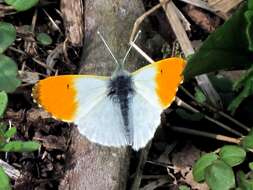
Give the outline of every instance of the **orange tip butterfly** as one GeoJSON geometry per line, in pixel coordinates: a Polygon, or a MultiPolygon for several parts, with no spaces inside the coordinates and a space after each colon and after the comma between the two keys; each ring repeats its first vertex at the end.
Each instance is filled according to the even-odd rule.
{"type": "Polygon", "coordinates": [[[151,140],[160,122],[160,113],[173,102],[178,88],[183,79],[181,74],[185,65],[185,61],[181,58],[169,58],[147,65],[132,73],[127,72],[123,67],[123,63],[118,65],[114,73],[111,77],[96,76],[90,75],[69,75],[53,76],[39,81],[33,88],[32,95],[35,101],[54,117],[60,120],[68,122],[72,122],[76,124],[81,134],[88,138],[92,142],[102,145],[116,147],[131,146],[135,150],[142,148],[151,140]]]}

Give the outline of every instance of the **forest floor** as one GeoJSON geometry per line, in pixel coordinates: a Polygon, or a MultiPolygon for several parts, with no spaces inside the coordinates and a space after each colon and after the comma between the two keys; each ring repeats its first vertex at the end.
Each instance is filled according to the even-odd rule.
{"type": "MultiPolygon", "coordinates": [[[[15,92],[9,95],[9,104],[3,119],[4,122],[9,123],[17,128],[17,133],[14,138],[16,140],[35,140],[41,142],[41,149],[32,153],[0,153],[0,159],[6,162],[22,172],[23,177],[16,181],[12,179],[13,189],[18,190],[26,189],[43,190],[58,189],[59,184],[65,171],[65,165],[67,161],[67,153],[70,142],[70,130],[75,126],[54,119],[34,103],[31,94],[32,88],[35,82],[51,74],[51,68],[59,74],[69,74],[78,73],[79,65],[82,49],[79,47],[73,47],[65,44],[65,31],[58,1],[51,1],[46,4],[24,12],[1,16],[2,21],[13,23],[17,31],[17,38],[14,44],[5,53],[16,61],[20,71],[23,71],[22,78],[23,83],[15,92]],[[50,45],[42,45],[37,42],[34,34],[40,32],[46,33],[53,39],[50,45]],[[56,51],[61,46],[66,46],[65,52],[60,54],[56,51]],[[33,31],[29,32],[29,27],[33,27],[33,31]]],[[[205,152],[214,151],[223,144],[207,137],[200,137],[174,132],[170,129],[170,126],[186,126],[190,128],[201,129],[206,126],[207,131],[219,133],[221,129],[212,129],[212,124],[204,120],[198,121],[183,119],[178,113],[177,105],[174,104],[162,114],[162,118],[166,120],[166,125],[159,129],[156,134],[151,146],[146,163],[143,169],[141,187],[146,190],[157,189],[179,189],[180,185],[185,185],[193,189],[205,190],[209,188],[204,184],[200,184],[195,182],[191,173],[194,162],[205,152]]],[[[211,12],[177,0],[176,4],[180,11],[184,14],[190,28],[187,32],[189,38],[196,49],[200,46],[203,41],[218,27],[224,23],[224,19],[211,12]]],[[[165,15],[162,8],[148,18],[154,31],[163,34],[167,32],[160,30],[165,28],[158,26],[162,23],[167,23],[165,15]]],[[[178,42],[171,31],[169,36],[165,37],[169,42],[164,42],[164,47],[170,49],[171,55],[182,55],[178,42]]],[[[142,0],[147,10],[151,8],[159,2],[153,0],[142,0]]],[[[194,102],[179,89],[178,95],[186,101],[194,105],[194,102]]],[[[194,80],[183,84],[185,88],[193,92],[194,86],[194,80]]],[[[132,175],[138,163],[131,163],[132,175]]],[[[246,118],[239,114],[237,117],[238,121],[246,118]]],[[[132,160],[136,160],[135,155],[132,160]]],[[[157,58],[162,57],[159,54],[157,58]]],[[[211,115],[216,116],[212,112],[211,115]]]]}

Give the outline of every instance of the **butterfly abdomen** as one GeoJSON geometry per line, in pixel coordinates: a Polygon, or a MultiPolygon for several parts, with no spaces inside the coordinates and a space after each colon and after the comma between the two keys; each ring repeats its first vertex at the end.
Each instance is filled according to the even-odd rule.
{"type": "Polygon", "coordinates": [[[119,75],[109,81],[108,90],[108,96],[112,101],[120,106],[121,113],[118,113],[122,115],[124,124],[124,128],[126,135],[129,144],[132,144],[132,136],[133,131],[132,131],[130,126],[129,125],[129,105],[132,98],[134,94],[135,93],[131,76],[127,75],[119,75]]]}

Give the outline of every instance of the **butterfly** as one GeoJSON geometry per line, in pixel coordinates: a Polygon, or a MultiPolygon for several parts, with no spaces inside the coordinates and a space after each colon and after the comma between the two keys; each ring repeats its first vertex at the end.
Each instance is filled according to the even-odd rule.
{"type": "Polygon", "coordinates": [[[119,64],[111,77],[98,76],[92,75],[68,75],[52,76],[39,81],[33,88],[32,95],[35,101],[55,118],[67,122],[72,122],[76,124],[81,134],[88,138],[92,142],[105,146],[116,147],[132,146],[133,150],[138,150],[144,147],[152,138],[160,122],[160,115],[164,109],[168,107],[174,100],[178,87],[183,79],[182,72],[185,65],[185,60],[181,58],[169,58],[147,65],[132,73],[125,70],[122,64],[119,64]]]}

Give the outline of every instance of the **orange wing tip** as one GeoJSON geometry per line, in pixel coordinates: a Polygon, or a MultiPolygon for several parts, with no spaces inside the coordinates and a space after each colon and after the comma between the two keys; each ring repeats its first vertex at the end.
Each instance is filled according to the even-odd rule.
{"type": "MultiPolygon", "coordinates": [[[[34,85],[31,96],[33,97],[33,101],[37,104],[39,108],[42,108],[51,115],[51,117],[57,120],[59,120],[70,123],[73,122],[74,115],[76,110],[76,102],[72,101],[75,97],[75,89],[71,90],[71,94],[68,91],[66,95],[66,91],[64,78],[60,79],[61,78],[56,78],[56,80],[52,79],[50,81],[50,77],[49,76],[48,80],[43,80],[34,85]],[[63,100],[65,101],[61,102],[60,102],[62,106],[62,104],[66,102],[66,104],[70,105],[67,110],[63,111],[62,112],[61,106],[57,107],[57,103],[54,102],[57,102],[60,98],[61,100],[61,96],[64,96],[63,100]],[[51,84],[55,82],[57,86],[53,84],[51,84]],[[53,99],[51,98],[54,97],[53,99]]],[[[72,83],[69,82],[71,81],[67,81],[68,87],[70,84],[72,88],[73,88],[72,83]]]]}
{"type": "Polygon", "coordinates": [[[185,67],[186,63],[185,59],[175,57],[174,58],[170,58],[166,59],[156,62],[156,70],[157,68],[156,81],[157,86],[156,89],[157,95],[159,96],[161,105],[164,109],[165,108],[171,105],[171,104],[175,99],[178,88],[183,82],[183,77],[182,73],[185,67]]]}

